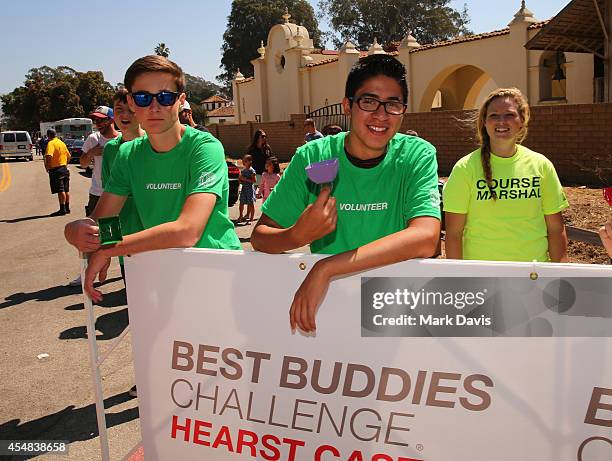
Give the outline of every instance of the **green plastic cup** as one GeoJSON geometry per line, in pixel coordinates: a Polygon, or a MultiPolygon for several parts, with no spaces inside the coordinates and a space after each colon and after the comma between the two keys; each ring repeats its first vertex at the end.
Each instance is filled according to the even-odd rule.
{"type": "Polygon", "coordinates": [[[123,240],[120,220],[119,216],[113,216],[109,217],[98,218],[98,222],[100,239],[101,244],[104,245],[115,244],[123,240]]]}

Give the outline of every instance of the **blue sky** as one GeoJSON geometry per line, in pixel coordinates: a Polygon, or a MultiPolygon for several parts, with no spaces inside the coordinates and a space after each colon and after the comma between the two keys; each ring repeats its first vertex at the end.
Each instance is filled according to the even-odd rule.
{"type": "MultiPolygon", "coordinates": [[[[113,84],[122,81],[125,70],[137,58],[151,53],[157,43],[164,42],[170,48],[171,56],[186,72],[214,81],[220,70],[222,37],[231,8],[231,0],[184,0],[171,2],[166,0],[127,0],[123,2],[87,2],[71,0],[45,0],[25,1],[7,0],[2,2],[2,26],[0,30],[0,41],[2,45],[2,67],[0,73],[0,94],[4,94],[23,84],[25,74],[29,69],[46,65],[52,66],[67,65],[79,71],[102,70],[107,81],[113,84]]],[[[452,0],[451,5],[458,9],[467,4],[471,22],[469,26],[476,34],[505,27],[520,6],[520,0],[452,0]]],[[[549,19],[561,10],[570,0],[527,0],[527,6],[539,20],[549,19]]],[[[317,0],[309,0],[316,10],[317,0]]]]}

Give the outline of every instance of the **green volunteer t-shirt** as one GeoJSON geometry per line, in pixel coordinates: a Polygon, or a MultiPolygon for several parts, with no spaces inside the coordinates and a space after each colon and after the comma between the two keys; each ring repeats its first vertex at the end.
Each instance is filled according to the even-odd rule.
{"type": "Polygon", "coordinates": [[[497,196],[497,200],[492,199],[484,176],[479,149],[460,159],[454,167],[444,189],[444,211],[467,215],[463,236],[463,258],[473,260],[530,261],[549,261],[547,231],[545,216],[560,212],[569,206],[563,190],[553,165],[545,156],[519,145],[515,155],[507,159],[491,154],[492,184],[497,196]]]}
{"type": "MultiPolygon", "coordinates": [[[[119,215],[120,217],[123,235],[127,235],[138,232],[144,229],[137,211],[134,205],[132,196],[128,196],[126,201],[119,215]]],[[[109,181],[112,167],[118,154],[120,147],[123,143],[121,134],[118,137],[108,141],[104,148],[102,160],[102,182],[103,188],[109,181]]]]}
{"type": "Polygon", "coordinates": [[[440,217],[436,152],[432,145],[421,138],[397,134],[390,140],[386,155],[380,164],[372,168],[361,168],[354,165],[348,160],[344,148],[346,132],[307,143],[298,149],[280,180],[262,207],[262,212],[284,228],[292,226],[307,206],[315,201],[320,188],[306,177],[305,167],[312,163],[335,158],[339,158],[339,170],[333,188],[333,194],[337,202],[338,221],[335,231],[310,244],[312,253],[335,254],[351,250],[406,228],[409,220],[422,216],[440,217]]]}
{"type": "Polygon", "coordinates": [[[201,237],[194,247],[220,249],[241,249],[240,243],[228,215],[228,172],[223,147],[219,141],[210,134],[187,127],[179,143],[170,151],[163,153],[154,153],[147,135],[123,144],[112,167],[110,179],[104,190],[114,194],[133,197],[135,206],[144,228],[147,229],[163,223],[175,221],[179,216],[187,196],[196,193],[211,193],[217,196],[216,203],[201,237]]]}

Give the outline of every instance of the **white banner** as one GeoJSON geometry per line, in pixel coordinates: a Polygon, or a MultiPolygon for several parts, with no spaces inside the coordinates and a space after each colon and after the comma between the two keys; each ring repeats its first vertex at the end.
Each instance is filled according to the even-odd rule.
{"type": "MultiPolygon", "coordinates": [[[[362,278],[382,277],[425,278],[457,277],[542,278],[593,278],[595,284],[608,290],[612,281],[612,268],[603,266],[506,263],[455,262],[439,260],[410,261],[333,281],[318,312],[316,335],[291,334],[288,313],[294,293],[319,255],[272,255],[192,249],[153,252],[126,258],[129,310],[144,451],[147,460],[231,460],[254,459],[286,461],[449,461],[453,460],[508,461],[610,461],[612,457],[612,337],[363,337],[361,305],[362,278]]],[[[609,324],[612,308],[611,300],[594,310],[605,325],[609,324]]]]}

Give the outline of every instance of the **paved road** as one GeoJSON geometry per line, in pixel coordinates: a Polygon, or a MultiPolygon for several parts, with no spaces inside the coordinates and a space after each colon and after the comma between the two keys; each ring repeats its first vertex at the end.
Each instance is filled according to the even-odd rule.
{"type": "MultiPolygon", "coordinates": [[[[95,460],[100,458],[86,335],[86,320],[80,288],[67,287],[67,283],[79,273],[79,262],[76,251],[63,240],[63,228],[66,223],[83,215],[90,180],[82,175],[82,170],[71,164],[71,214],[64,217],[48,217],[57,207],[56,197],[50,194],[47,175],[39,156],[33,162],[11,161],[0,165],[0,175],[5,175],[10,168],[10,183],[0,191],[0,389],[0,440],[13,439],[34,440],[38,439],[69,440],[69,457],[41,456],[37,459],[95,460]],[[41,354],[48,354],[48,358],[37,358],[41,354]]],[[[111,459],[121,459],[140,439],[137,400],[126,393],[134,383],[129,333],[103,367],[111,459]]],[[[96,308],[96,327],[100,346],[102,350],[124,330],[128,320],[125,293],[118,266],[115,262],[103,290],[106,295],[102,305],[96,308]]],[[[246,250],[250,248],[249,239],[252,226],[238,226],[237,232],[246,250]]],[[[238,215],[236,205],[230,211],[232,218],[238,215]]]]}

